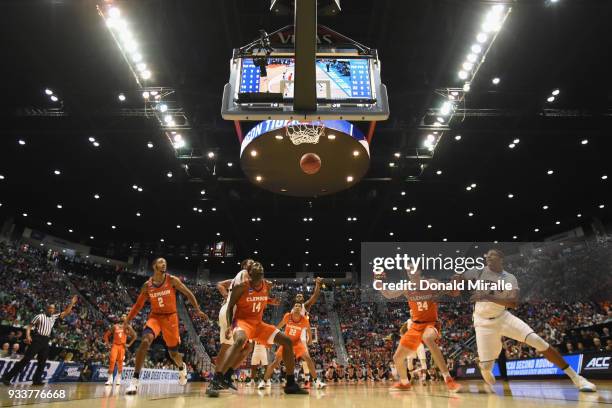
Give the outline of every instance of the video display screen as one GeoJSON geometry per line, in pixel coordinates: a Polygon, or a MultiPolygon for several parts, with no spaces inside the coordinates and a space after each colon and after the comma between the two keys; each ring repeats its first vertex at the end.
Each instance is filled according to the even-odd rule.
{"type": "MultiPolygon", "coordinates": [[[[355,100],[374,100],[370,70],[369,59],[343,58],[320,58],[316,60],[317,82],[317,99],[322,100],[340,101],[355,100]]],[[[281,94],[283,99],[293,99],[294,95],[295,73],[295,58],[280,58],[267,58],[265,65],[263,59],[256,61],[251,58],[243,59],[239,89],[239,93],[260,93],[281,94]]]]}

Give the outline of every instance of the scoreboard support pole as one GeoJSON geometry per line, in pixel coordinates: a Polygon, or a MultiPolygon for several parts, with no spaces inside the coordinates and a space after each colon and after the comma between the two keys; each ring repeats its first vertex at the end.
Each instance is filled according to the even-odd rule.
{"type": "Polygon", "coordinates": [[[296,80],[294,86],[294,111],[299,112],[315,112],[317,108],[316,75],[317,29],[317,0],[295,0],[295,76],[296,80]]]}

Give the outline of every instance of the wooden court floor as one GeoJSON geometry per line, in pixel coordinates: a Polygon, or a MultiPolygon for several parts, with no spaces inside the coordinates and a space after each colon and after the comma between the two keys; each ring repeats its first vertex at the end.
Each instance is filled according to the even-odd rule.
{"type": "Polygon", "coordinates": [[[493,408],[604,407],[612,406],[612,381],[596,381],[598,393],[579,393],[568,380],[549,381],[514,381],[496,384],[491,392],[485,389],[481,381],[465,381],[460,383],[465,387],[460,394],[449,394],[443,385],[415,385],[413,390],[404,392],[390,392],[387,384],[332,385],[323,390],[310,390],[310,395],[285,395],[278,384],[261,392],[254,387],[241,385],[236,393],[225,392],[217,399],[207,398],[205,394],[206,387],[205,383],[191,383],[184,387],[174,384],[145,384],[140,387],[138,395],[125,396],[125,386],[110,388],[98,383],[67,383],[53,384],[42,387],[17,386],[7,387],[0,385],[0,398],[3,407],[22,405],[29,407],[62,408],[197,408],[205,407],[252,408],[284,407],[291,408],[329,408],[333,407],[356,408],[457,408],[480,407],[493,408]],[[65,395],[63,399],[22,398],[10,397],[9,390],[35,390],[64,390],[65,395]]]}

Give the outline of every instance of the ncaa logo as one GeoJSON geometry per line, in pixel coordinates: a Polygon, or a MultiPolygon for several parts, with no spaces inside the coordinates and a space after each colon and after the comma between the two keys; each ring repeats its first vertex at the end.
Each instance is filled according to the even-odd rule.
{"type": "Polygon", "coordinates": [[[596,357],[591,359],[585,367],[585,369],[598,370],[604,369],[609,369],[610,367],[610,360],[612,357],[596,357]]]}

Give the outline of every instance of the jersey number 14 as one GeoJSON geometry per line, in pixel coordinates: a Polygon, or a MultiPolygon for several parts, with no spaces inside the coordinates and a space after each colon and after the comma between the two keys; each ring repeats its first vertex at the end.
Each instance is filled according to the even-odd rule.
{"type": "Polygon", "coordinates": [[[252,312],[255,313],[259,313],[261,310],[261,302],[256,302],[258,303],[253,303],[253,308],[252,312]]]}

